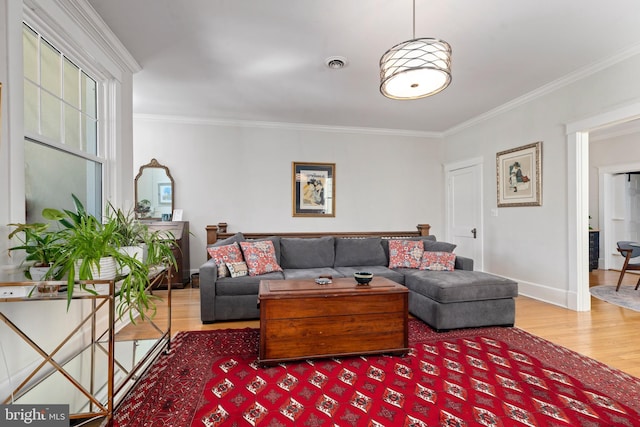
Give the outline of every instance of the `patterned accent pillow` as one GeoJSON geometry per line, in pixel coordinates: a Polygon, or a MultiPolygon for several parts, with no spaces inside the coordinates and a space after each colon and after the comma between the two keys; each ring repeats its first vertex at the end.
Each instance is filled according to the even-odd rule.
{"type": "Polygon", "coordinates": [[[226,263],[241,262],[243,261],[242,253],[237,242],[233,242],[232,244],[206,248],[209,254],[218,268],[218,277],[229,277],[229,272],[226,263]]]}
{"type": "Polygon", "coordinates": [[[233,278],[237,277],[246,276],[248,275],[248,268],[246,263],[244,262],[234,262],[230,263],[226,263],[226,266],[228,270],[231,277],[233,278]]]}
{"type": "Polygon", "coordinates": [[[420,266],[420,270],[445,271],[453,271],[455,267],[455,263],[456,255],[450,252],[443,252],[425,251],[422,258],[422,262],[420,266]]]}
{"type": "Polygon", "coordinates": [[[389,240],[389,268],[411,268],[416,269],[420,267],[424,251],[423,241],[419,240],[389,240]]]}
{"type": "Polygon", "coordinates": [[[273,242],[269,240],[262,241],[245,241],[240,243],[249,271],[249,276],[254,276],[277,271],[282,271],[282,269],[278,263],[275,252],[275,248],[273,242]]]}

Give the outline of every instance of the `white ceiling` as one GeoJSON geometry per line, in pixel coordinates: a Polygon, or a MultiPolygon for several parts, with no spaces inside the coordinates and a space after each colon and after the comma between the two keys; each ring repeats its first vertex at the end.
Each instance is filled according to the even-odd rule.
{"type": "Polygon", "coordinates": [[[416,0],[416,37],[440,38],[450,43],[453,50],[452,83],[446,90],[432,97],[410,101],[389,100],[379,93],[379,58],[389,47],[412,38],[412,1],[407,0],[88,0],[143,68],[134,77],[134,113],[172,115],[228,120],[239,120],[435,132],[443,132],[546,85],[640,51],[640,0],[416,0]],[[348,65],[343,70],[331,70],[324,66],[325,59],[337,55],[347,57],[348,65]]]}

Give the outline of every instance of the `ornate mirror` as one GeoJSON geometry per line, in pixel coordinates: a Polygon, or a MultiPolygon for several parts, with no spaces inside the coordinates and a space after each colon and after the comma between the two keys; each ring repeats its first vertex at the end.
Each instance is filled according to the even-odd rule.
{"type": "Polygon", "coordinates": [[[140,167],[139,172],[135,178],[135,210],[137,218],[146,219],[159,219],[166,218],[172,214],[174,205],[174,181],[167,167],[158,163],[154,157],[151,162],[140,167]]]}

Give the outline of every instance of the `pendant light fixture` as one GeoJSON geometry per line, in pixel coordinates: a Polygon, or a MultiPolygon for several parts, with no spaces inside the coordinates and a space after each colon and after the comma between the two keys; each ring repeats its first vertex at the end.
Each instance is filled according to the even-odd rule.
{"type": "Polygon", "coordinates": [[[451,47],[447,42],[432,38],[415,38],[415,0],[413,0],[413,39],[396,45],[383,54],[380,60],[380,92],[385,96],[392,99],[405,100],[418,99],[433,95],[445,89],[451,83],[451,47]]]}

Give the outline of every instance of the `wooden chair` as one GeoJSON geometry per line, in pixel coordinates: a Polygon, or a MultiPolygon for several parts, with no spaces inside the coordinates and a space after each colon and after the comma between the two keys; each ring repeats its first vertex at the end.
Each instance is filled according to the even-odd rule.
{"type": "MultiPolygon", "coordinates": [[[[617,249],[620,254],[625,257],[624,265],[623,265],[616,289],[618,291],[622,283],[623,277],[628,270],[640,270],[640,262],[629,262],[634,258],[640,256],[640,243],[636,242],[624,241],[618,241],[617,244],[617,249]]],[[[640,278],[636,284],[635,291],[640,287],[640,278]]]]}

